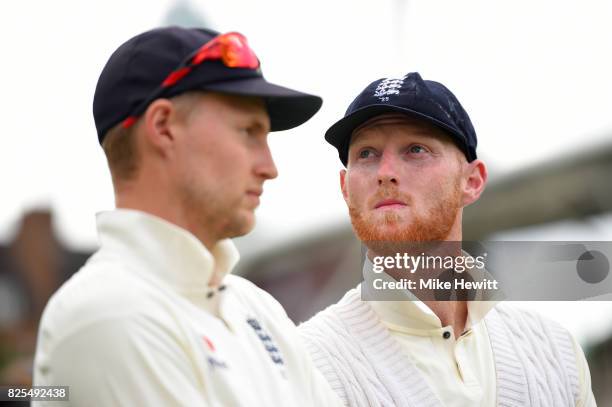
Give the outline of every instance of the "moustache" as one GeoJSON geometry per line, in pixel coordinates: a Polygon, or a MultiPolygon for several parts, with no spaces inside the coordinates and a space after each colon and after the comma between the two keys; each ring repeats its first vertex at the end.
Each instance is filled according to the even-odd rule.
{"type": "Polygon", "coordinates": [[[407,205],[411,205],[412,201],[412,198],[409,194],[402,192],[396,187],[382,186],[384,187],[379,188],[375,194],[368,200],[368,208],[373,208],[381,201],[391,199],[397,200],[402,202],[407,205]]]}

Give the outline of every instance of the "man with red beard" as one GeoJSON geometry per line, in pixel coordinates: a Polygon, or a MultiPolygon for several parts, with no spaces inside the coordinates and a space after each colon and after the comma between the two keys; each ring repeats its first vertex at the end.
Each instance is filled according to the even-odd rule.
{"type": "Polygon", "coordinates": [[[583,353],[576,341],[564,328],[537,315],[514,309],[495,300],[497,294],[480,290],[467,297],[437,281],[445,290],[416,285],[434,272],[451,280],[486,275],[486,270],[475,270],[475,260],[461,249],[463,208],[479,199],[487,180],[486,165],[476,157],[477,138],[469,117],[453,93],[440,83],[422,79],[418,73],[410,73],[399,79],[380,79],[367,86],[350,105],[344,117],[328,130],[324,138],[337,149],[344,168],[340,173],[340,185],[356,235],[368,249],[363,268],[364,281],[339,301],[300,326],[300,331],[318,367],[348,406],[595,406],[588,367],[583,353]],[[423,263],[426,257],[451,259],[455,266],[438,263],[423,263]],[[462,278],[459,265],[472,264],[462,278]]]}

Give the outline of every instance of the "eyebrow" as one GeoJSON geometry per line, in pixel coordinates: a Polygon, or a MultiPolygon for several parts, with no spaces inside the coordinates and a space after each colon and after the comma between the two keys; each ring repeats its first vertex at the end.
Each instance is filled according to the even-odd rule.
{"type": "Polygon", "coordinates": [[[256,125],[265,130],[268,134],[271,130],[271,120],[269,114],[267,110],[264,106],[257,104],[245,103],[243,104],[236,104],[234,107],[238,110],[245,115],[245,120],[249,121],[250,125],[256,125]],[[266,114],[266,118],[262,117],[261,113],[266,114]],[[258,109],[262,106],[263,110],[258,109]]]}
{"type": "Polygon", "coordinates": [[[248,120],[249,120],[251,126],[255,126],[263,130],[267,133],[270,133],[271,129],[270,121],[262,118],[257,114],[253,112],[250,116],[248,120]]]}

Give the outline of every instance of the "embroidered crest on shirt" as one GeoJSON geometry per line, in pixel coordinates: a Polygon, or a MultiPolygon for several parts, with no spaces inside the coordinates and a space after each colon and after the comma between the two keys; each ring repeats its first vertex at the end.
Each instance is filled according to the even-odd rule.
{"type": "Polygon", "coordinates": [[[248,318],[247,322],[253,329],[259,338],[262,342],[266,350],[269,354],[271,358],[274,363],[280,366],[285,365],[279,349],[276,346],[272,339],[263,328],[259,322],[254,318],[248,318]]]}
{"type": "Polygon", "coordinates": [[[376,97],[378,97],[381,102],[388,102],[390,96],[395,95],[399,95],[402,86],[406,77],[406,75],[399,79],[389,78],[385,79],[380,82],[375,90],[374,95],[376,97]]]}
{"type": "MultiPolygon", "coordinates": [[[[213,369],[220,368],[225,369],[228,367],[226,363],[226,362],[220,360],[214,356],[212,355],[208,355],[207,358],[208,363],[212,370],[213,369]]],[[[206,345],[206,346],[211,353],[214,353],[216,349],[213,343],[207,336],[203,335],[202,337],[203,341],[206,345]]]]}

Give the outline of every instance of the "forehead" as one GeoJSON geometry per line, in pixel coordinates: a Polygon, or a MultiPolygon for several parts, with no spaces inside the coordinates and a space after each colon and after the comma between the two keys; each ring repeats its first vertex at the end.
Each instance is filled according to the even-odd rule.
{"type": "Polygon", "coordinates": [[[213,92],[200,93],[197,101],[198,107],[204,111],[216,114],[222,114],[227,117],[238,119],[250,119],[259,121],[268,128],[270,127],[270,121],[265,102],[262,98],[255,97],[224,94],[213,92]]]}
{"type": "Polygon", "coordinates": [[[257,97],[232,95],[215,93],[211,93],[211,96],[219,99],[223,103],[233,108],[238,111],[246,113],[263,114],[267,116],[267,112],[265,103],[263,99],[257,97]]]}
{"type": "Polygon", "coordinates": [[[435,139],[445,143],[453,143],[451,136],[438,127],[422,119],[406,115],[393,113],[377,116],[365,122],[353,131],[350,144],[365,141],[370,141],[378,139],[382,139],[386,135],[398,134],[407,135],[418,137],[435,139]]]}

